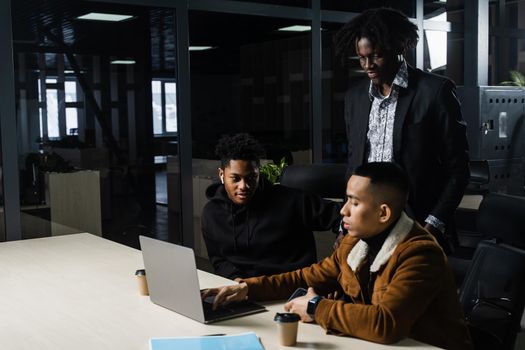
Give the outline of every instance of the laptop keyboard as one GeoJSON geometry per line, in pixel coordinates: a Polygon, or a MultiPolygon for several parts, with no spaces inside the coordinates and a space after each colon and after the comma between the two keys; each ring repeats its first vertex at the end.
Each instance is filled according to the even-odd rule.
{"type": "Polygon", "coordinates": [[[212,304],[208,302],[204,301],[203,302],[203,307],[204,311],[205,319],[214,319],[219,318],[226,317],[230,315],[238,313],[237,309],[233,309],[228,305],[224,307],[220,307],[215,310],[212,309],[212,304]]]}
{"type": "Polygon", "coordinates": [[[215,310],[212,309],[212,303],[203,300],[203,306],[205,318],[207,320],[215,320],[219,319],[228,318],[232,315],[239,315],[247,313],[253,313],[252,310],[264,311],[265,308],[252,302],[247,301],[237,302],[220,307],[215,310]]]}

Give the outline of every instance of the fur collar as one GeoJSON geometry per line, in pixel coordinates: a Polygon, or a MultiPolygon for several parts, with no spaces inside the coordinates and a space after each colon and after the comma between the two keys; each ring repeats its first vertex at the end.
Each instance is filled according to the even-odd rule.
{"type": "MultiPolygon", "coordinates": [[[[395,225],[383,244],[375,259],[370,267],[370,272],[376,272],[389,260],[398,244],[403,241],[414,225],[414,221],[403,212],[395,225]]],[[[368,254],[368,246],[366,242],[362,240],[360,240],[351,250],[347,258],[347,262],[351,269],[355,272],[358,267],[368,254]]]]}

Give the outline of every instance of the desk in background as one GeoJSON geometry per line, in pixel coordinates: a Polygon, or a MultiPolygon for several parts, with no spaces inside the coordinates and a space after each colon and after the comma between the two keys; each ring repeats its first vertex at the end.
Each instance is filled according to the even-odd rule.
{"type": "MultiPolygon", "coordinates": [[[[266,350],[280,349],[273,319],[275,312],[282,311],[282,303],[267,303],[268,312],[237,318],[211,325],[204,325],[151,303],[148,297],[139,296],[134,271],[143,266],[141,252],[90,234],[84,233],[70,235],[0,243],[0,348],[4,350],[64,350],[69,349],[148,350],[148,339],[154,337],[193,336],[219,333],[232,334],[253,331],[260,337],[266,350]]],[[[326,335],[322,328],[313,324],[299,324],[298,345],[289,349],[390,349],[391,347],[351,338],[326,335]]],[[[199,270],[201,288],[230,284],[232,281],[199,270]]],[[[408,339],[396,344],[396,349],[435,349],[434,347],[408,339]]]]}

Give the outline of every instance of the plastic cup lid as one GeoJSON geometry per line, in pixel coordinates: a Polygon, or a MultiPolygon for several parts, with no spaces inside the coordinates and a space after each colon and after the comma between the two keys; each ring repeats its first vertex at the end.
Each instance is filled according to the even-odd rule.
{"type": "Polygon", "coordinates": [[[290,322],[297,322],[300,320],[300,316],[298,314],[294,313],[276,313],[275,318],[274,316],[274,321],[287,323],[290,322]]]}

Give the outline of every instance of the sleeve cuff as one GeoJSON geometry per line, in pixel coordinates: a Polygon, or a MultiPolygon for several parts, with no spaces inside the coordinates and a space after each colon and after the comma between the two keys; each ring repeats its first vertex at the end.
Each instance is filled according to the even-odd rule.
{"type": "Polygon", "coordinates": [[[444,222],[443,222],[434,216],[432,215],[427,215],[429,216],[425,219],[425,223],[427,223],[432,226],[438,230],[442,233],[445,233],[445,226],[444,222]]]}
{"type": "Polygon", "coordinates": [[[332,301],[328,299],[322,299],[317,306],[317,307],[315,311],[315,322],[319,324],[322,328],[326,329],[329,327],[328,323],[330,311],[333,305],[333,301],[332,301]]]}

